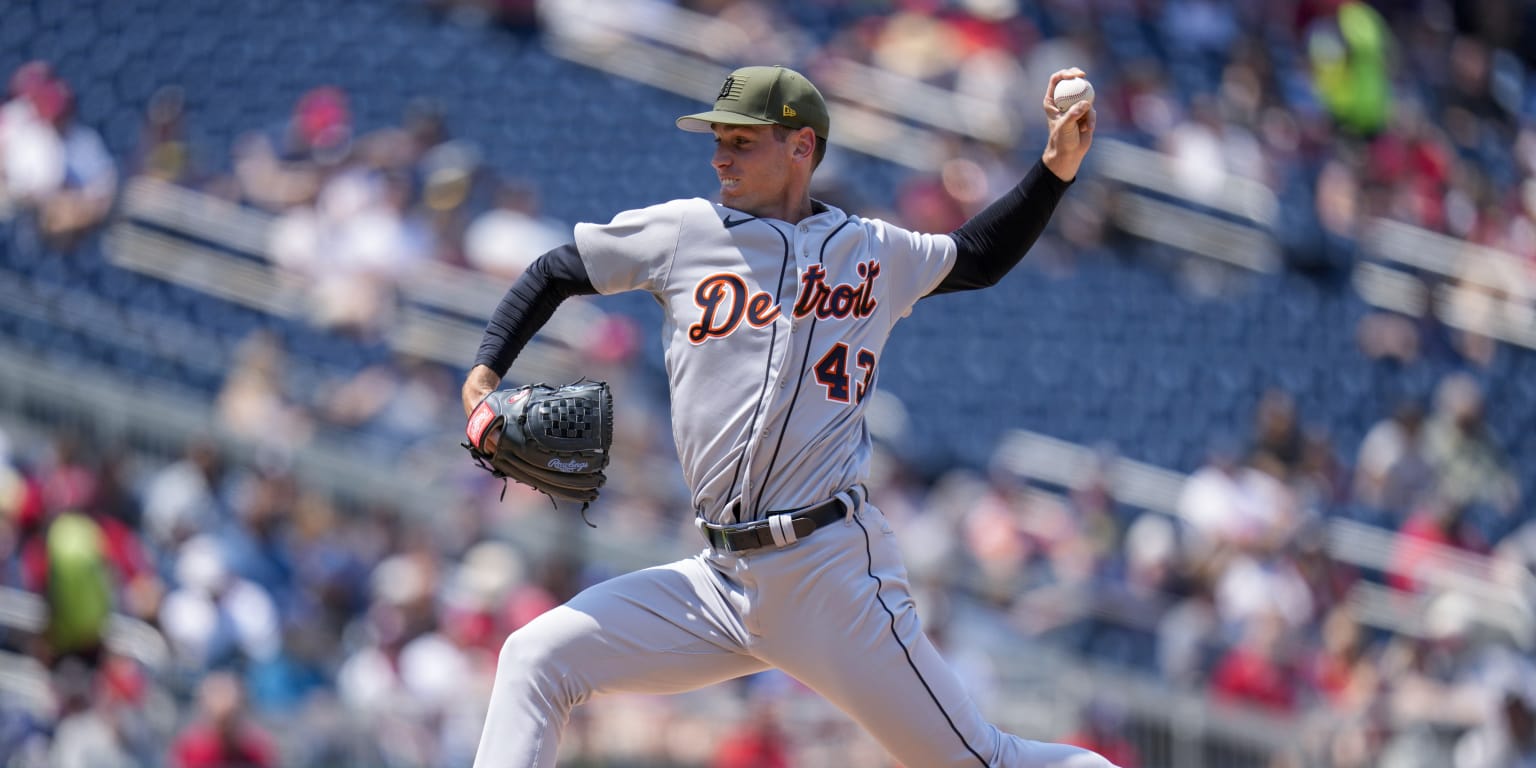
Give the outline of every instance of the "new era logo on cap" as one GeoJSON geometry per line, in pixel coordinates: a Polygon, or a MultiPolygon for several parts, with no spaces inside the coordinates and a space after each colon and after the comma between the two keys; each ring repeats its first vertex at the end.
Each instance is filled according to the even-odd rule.
{"type": "Polygon", "coordinates": [[[737,125],[779,125],[793,129],[811,127],[819,138],[826,139],[829,134],[830,122],[827,106],[819,90],[798,72],[779,66],[753,66],[735,70],[725,80],[718,93],[712,111],[678,117],[677,125],[684,130],[708,133],[714,124],[737,125]]]}

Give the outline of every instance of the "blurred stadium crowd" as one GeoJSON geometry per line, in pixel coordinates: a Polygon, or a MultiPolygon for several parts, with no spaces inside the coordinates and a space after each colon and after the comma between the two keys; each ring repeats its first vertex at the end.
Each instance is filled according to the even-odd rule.
{"type": "MultiPolygon", "coordinates": [[[[1017,130],[1008,142],[944,133],[942,163],[922,171],[834,148],[818,194],[836,205],[926,231],[948,231],[1006,189],[1038,153],[1037,90],[1057,66],[1083,65],[1099,91],[1100,164],[1083,176],[1026,266],[985,296],[927,301],[896,337],[873,425],[878,450],[873,497],[899,527],[931,630],[988,710],[1022,734],[1094,746],[1125,768],[1168,766],[1507,768],[1536,765],[1536,349],[1536,185],[1536,10],[1518,3],[1250,1],[697,0],[621,6],[628,15],[693,11],[733,26],[747,45],[707,53],[726,63],[782,61],[843,88],[848,61],[1000,106],[1017,130]],[[1262,230],[1281,262],[1258,273],[1169,245],[1126,223],[1126,190],[1102,158],[1119,146],[1158,151],[1167,163],[1162,199],[1221,223],[1232,178],[1272,190],[1277,207],[1262,230]],[[1471,245],[1449,276],[1421,263],[1404,273],[1421,300],[1391,310],[1357,295],[1379,221],[1471,245]],[[1088,447],[1089,462],[1062,476],[1003,450],[1014,427],[1088,447]],[[1176,472],[1176,494],[1130,494],[1127,466],[1176,472]],[[1062,683],[1030,670],[1035,649],[1096,675],[1062,683]],[[1083,686],[1084,678],[1151,685],[1151,705],[1112,686],[1083,686]],[[1195,725],[1158,704],[1189,699],[1203,707],[1195,725]],[[1198,758],[1169,745],[1195,739],[1198,758]]],[[[449,766],[471,761],[498,646],[507,632],[634,559],[673,557],[697,546],[668,438],[667,405],[644,302],[583,301],[572,348],[546,350],[552,371],[613,381],[621,414],[614,467],[592,529],[524,489],[491,483],[458,454],[458,384],[473,346],[406,343],[401,329],[425,316],[405,298],[446,272],[497,295],[537,254],[568,239],[572,222],[711,188],[702,148],[669,128],[694,102],[557,57],[542,18],[620,9],[603,3],[468,0],[239,3],[83,0],[0,6],[0,66],[11,74],[0,116],[0,355],[0,549],[0,766],[449,766]],[[17,387],[70,391],[84,379],[94,388],[157,393],[204,420],[198,428],[145,439],[141,414],[107,414],[89,393],[67,407],[17,387]],[[197,252],[277,287],[264,304],[231,278],[204,284],[148,267],[156,253],[197,252]],[[394,486],[334,473],[319,456],[389,466],[394,486]]],[[[878,749],[795,681],[768,674],[684,697],[604,700],[580,710],[567,750],[573,764],[742,768],[885,765],[878,749]]],[[[484,320],[490,304],[426,314],[484,320]]]]}

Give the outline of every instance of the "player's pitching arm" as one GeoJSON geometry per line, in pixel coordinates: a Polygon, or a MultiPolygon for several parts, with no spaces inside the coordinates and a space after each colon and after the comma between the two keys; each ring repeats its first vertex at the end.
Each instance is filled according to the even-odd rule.
{"type": "Polygon", "coordinates": [[[1064,111],[1053,106],[1051,95],[1061,80],[1084,77],[1082,69],[1063,69],[1052,75],[1043,104],[1047,118],[1049,134],[1040,161],[1030,168],[1021,182],[950,234],[956,245],[955,264],[930,295],[978,289],[994,285],[1022,259],[1044,230],[1061,198],[1076,177],[1091,143],[1096,120],[1091,101],[1080,101],[1064,111]]]}

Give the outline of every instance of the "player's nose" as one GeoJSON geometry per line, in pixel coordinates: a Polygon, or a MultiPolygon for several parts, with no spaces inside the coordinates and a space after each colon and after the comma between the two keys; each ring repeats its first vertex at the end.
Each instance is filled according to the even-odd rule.
{"type": "Polygon", "coordinates": [[[711,161],[712,166],[718,170],[723,169],[729,166],[731,161],[728,147],[721,143],[715,146],[711,161]]]}

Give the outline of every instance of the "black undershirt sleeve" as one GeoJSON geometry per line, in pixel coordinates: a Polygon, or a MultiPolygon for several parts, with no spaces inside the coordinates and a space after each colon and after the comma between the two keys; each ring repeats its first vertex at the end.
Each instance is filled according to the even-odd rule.
{"type": "Polygon", "coordinates": [[[1042,233],[1062,196],[1071,183],[1062,181],[1038,160],[1018,185],[951,233],[957,247],[956,262],[947,276],[929,295],[977,289],[994,285],[1020,261],[1042,233]]]}
{"type": "Polygon", "coordinates": [[[496,308],[487,325],[474,363],[489,366],[498,376],[504,376],[518,355],[536,332],[544,326],[564,299],[577,295],[591,295],[599,293],[592,284],[575,244],[571,243],[550,250],[535,260],[509,289],[496,308]]]}

